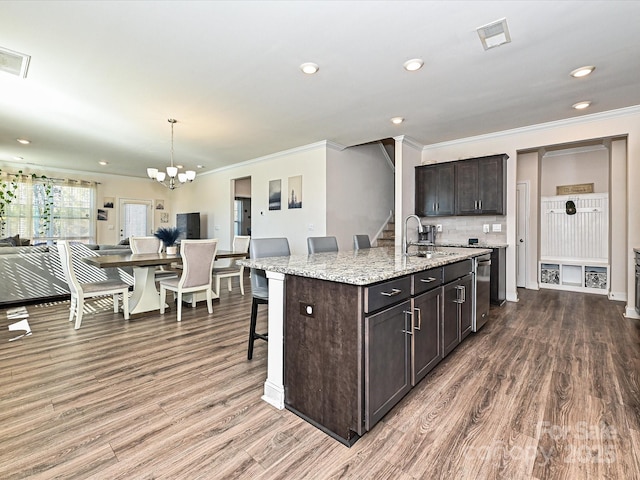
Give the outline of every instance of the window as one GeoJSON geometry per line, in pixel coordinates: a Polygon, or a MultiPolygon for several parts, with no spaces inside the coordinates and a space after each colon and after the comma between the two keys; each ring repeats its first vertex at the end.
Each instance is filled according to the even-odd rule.
{"type": "Polygon", "coordinates": [[[17,234],[26,239],[31,239],[33,244],[44,243],[50,243],[57,239],[65,239],[78,241],[86,243],[94,243],[96,235],[95,208],[96,187],[94,182],[33,178],[29,176],[22,176],[18,182],[13,201],[8,206],[5,221],[4,234],[11,236],[17,234]]]}

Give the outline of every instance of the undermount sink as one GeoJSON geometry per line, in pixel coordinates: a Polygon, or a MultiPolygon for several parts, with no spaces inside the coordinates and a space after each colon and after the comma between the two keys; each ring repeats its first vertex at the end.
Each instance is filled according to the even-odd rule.
{"type": "Polygon", "coordinates": [[[411,253],[407,254],[410,256],[414,256],[428,258],[426,259],[432,258],[445,257],[455,255],[457,254],[453,252],[435,251],[426,251],[422,252],[418,251],[420,252],[411,253]]]}

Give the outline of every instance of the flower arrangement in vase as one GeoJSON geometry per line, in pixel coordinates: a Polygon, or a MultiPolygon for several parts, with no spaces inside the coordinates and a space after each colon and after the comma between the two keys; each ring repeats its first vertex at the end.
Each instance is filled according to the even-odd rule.
{"type": "Polygon", "coordinates": [[[181,233],[180,229],[176,227],[159,227],[157,231],[154,234],[154,236],[160,239],[163,243],[167,254],[177,254],[177,248],[176,243],[181,233]]]}

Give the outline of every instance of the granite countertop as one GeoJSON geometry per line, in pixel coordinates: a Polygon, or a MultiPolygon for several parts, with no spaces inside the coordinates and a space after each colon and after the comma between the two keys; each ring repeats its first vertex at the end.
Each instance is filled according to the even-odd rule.
{"type": "Polygon", "coordinates": [[[437,243],[437,247],[453,247],[476,248],[507,248],[509,244],[505,243],[492,243],[480,242],[477,244],[469,245],[468,243],[458,242],[444,242],[440,243],[437,243]]]}
{"type": "Polygon", "coordinates": [[[236,262],[246,267],[260,269],[288,275],[294,275],[356,285],[367,285],[445,265],[491,252],[487,249],[477,248],[461,248],[437,247],[435,252],[431,258],[420,257],[414,254],[407,256],[402,254],[401,249],[394,247],[377,247],[368,249],[301,255],[240,260],[236,262]]]}

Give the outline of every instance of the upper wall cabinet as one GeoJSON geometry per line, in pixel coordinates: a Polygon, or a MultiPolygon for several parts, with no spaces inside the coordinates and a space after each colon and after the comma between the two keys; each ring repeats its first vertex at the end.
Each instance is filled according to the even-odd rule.
{"type": "Polygon", "coordinates": [[[455,175],[454,162],[419,166],[415,170],[415,208],[417,216],[450,216],[455,214],[455,175]]]}
{"type": "Polygon", "coordinates": [[[455,162],[456,192],[456,215],[504,215],[506,203],[506,161],[509,155],[501,154],[464,160],[455,162]]]}

